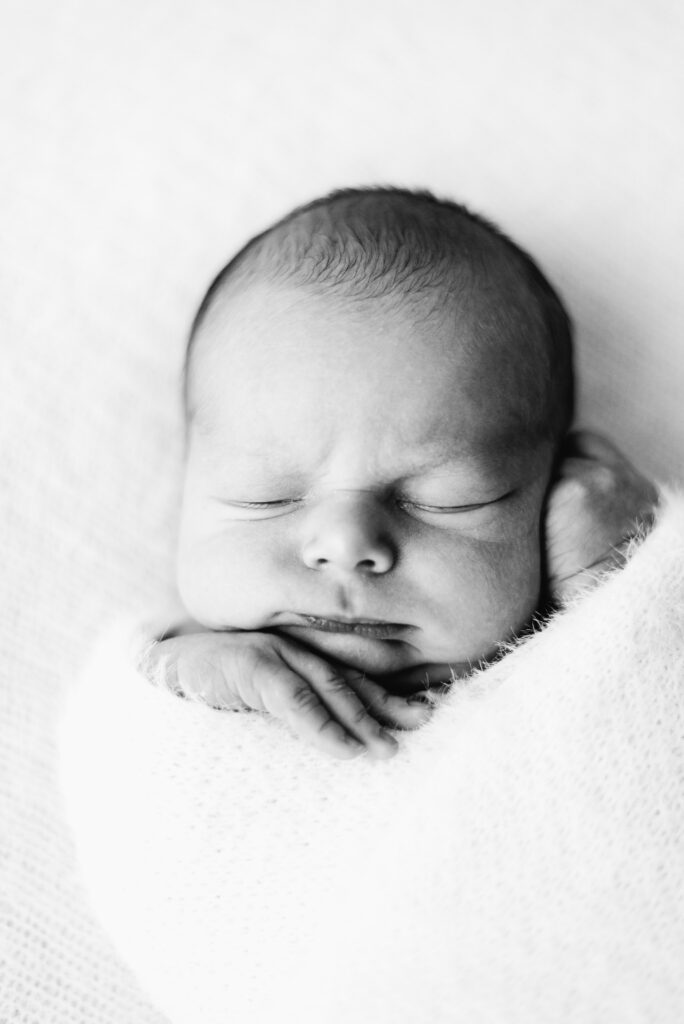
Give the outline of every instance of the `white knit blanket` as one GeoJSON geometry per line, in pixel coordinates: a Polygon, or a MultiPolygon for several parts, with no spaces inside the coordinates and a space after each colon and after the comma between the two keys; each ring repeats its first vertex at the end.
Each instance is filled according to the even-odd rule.
{"type": "Polygon", "coordinates": [[[134,651],[151,633],[128,622],[111,631],[98,648],[82,683],[71,695],[63,730],[63,781],[83,871],[95,910],[149,994],[174,1024],[258,1024],[262,1022],[405,1024],[561,1024],[597,1022],[680,1024],[684,1014],[684,496],[669,497],[656,527],[626,566],[489,669],[453,689],[424,729],[401,735],[401,751],[391,762],[333,762],[295,739],[277,721],[255,713],[221,713],[157,690],[135,672],[134,651]]]}
{"type": "Polygon", "coordinates": [[[345,4],[305,0],[202,0],[125,4],[118,0],[8,0],[0,25],[0,381],[0,1021],[15,1024],[163,1024],[112,950],[85,903],[55,782],[55,720],[64,695],[92,645],[93,633],[124,610],[150,608],[173,584],[173,549],[181,477],[182,431],[178,386],[187,329],[206,284],[231,253],[287,210],[332,188],[384,182],[434,189],[492,217],[537,257],[565,298],[578,328],[579,426],[606,431],[647,476],[684,479],[683,217],[682,52],[684,5],[678,0],[553,0],[481,0],[346,0],[345,4]]]}

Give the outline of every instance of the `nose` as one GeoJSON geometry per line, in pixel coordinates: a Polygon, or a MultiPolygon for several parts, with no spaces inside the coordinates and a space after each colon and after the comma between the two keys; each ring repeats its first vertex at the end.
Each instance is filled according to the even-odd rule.
{"type": "Polygon", "coordinates": [[[302,560],[308,568],[319,570],[334,569],[371,574],[383,574],[389,572],[396,562],[397,551],[383,521],[382,511],[368,494],[337,494],[321,502],[310,511],[305,525],[302,546],[302,560]]]}

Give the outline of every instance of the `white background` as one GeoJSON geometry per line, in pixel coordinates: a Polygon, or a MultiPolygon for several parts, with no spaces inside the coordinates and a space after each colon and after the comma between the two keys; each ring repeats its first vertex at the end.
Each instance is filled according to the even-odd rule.
{"type": "Polygon", "coordinates": [[[150,1021],[126,973],[115,966],[84,905],[54,783],[54,722],[64,681],[77,669],[94,628],[126,606],[150,604],[172,579],[173,528],[181,455],[177,378],[187,326],[209,277],[246,238],[292,206],[334,187],[378,182],[431,188],[493,218],[536,257],[563,294],[577,324],[581,423],[607,430],[642,468],[661,478],[681,479],[684,444],[684,296],[683,85],[684,7],[675,0],[545,0],[284,2],[185,0],[54,0],[50,3],[4,3],[0,36],[0,374],[0,518],[4,550],[0,592],[0,641],[5,707],[0,718],[0,765],[8,846],[5,874],[9,967],[0,980],[0,1005],[22,1022],[150,1021]]]}

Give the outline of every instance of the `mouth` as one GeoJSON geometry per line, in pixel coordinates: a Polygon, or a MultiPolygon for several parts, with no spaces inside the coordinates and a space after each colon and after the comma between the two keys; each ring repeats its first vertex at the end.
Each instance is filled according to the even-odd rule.
{"type": "Polygon", "coordinates": [[[377,619],[337,619],[308,614],[296,614],[287,624],[291,626],[307,628],[322,632],[342,634],[350,634],[380,640],[400,639],[403,634],[410,628],[407,624],[395,623],[377,619]]]}

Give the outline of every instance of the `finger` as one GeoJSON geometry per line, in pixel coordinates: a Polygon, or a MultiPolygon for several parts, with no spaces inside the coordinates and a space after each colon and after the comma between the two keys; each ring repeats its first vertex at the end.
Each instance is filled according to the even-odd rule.
{"type": "Polygon", "coordinates": [[[358,756],[364,749],[364,744],[344,727],[330,712],[320,699],[318,695],[302,677],[284,665],[279,671],[273,672],[260,686],[260,698],[264,710],[283,721],[297,737],[331,756],[342,759],[348,759],[358,756]]]}
{"type": "Polygon", "coordinates": [[[202,634],[167,639],[159,642],[149,648],[141,668],[145,675],[156,684],[164,687],[177,695],[221,709],[239,709],[245,706],[239,695],[235,694],[227,683],[220,659],[220,646],[214,634],[202,634]]]}
{"type": "Polygon", "coordinates": [[[416,729],[423,725],[431,715],[433,709],[431,703],[420,694],[414,694],[407,698],[390,693],[380,684],[359,673],[344,671],[345,679],[358,696],[371,715],[384,726],[406,730],[416,729]]]}
{"type": "Polygon", "coordinates": [[[348,733],[364,744],[371,756],[381,758],[391,757],[397,750],[397,741],[382,726],[378,720],[371,714],[339,668],[313,655],[302,652],[291,662],[292,652],[281,652],[281,657],[292,671],[302,674],[331,716],[341,724],[348,733]]]}

